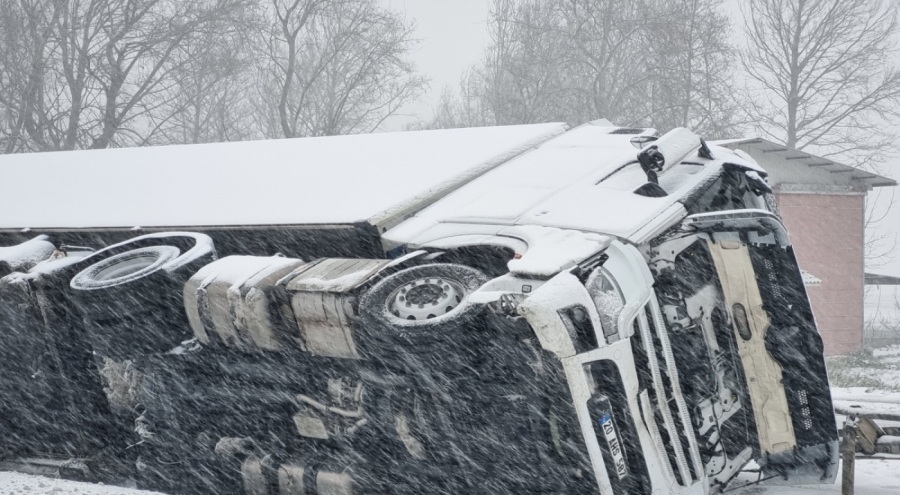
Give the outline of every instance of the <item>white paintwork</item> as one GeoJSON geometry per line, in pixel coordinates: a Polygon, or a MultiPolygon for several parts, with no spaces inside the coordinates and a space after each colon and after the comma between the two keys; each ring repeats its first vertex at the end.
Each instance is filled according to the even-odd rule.
{"type": "Polygon", "coordinates": [[[663,166],[663,171],[667,170],[676,164],[696,153],[701,146],[701,138],[686,128],[675,128],[663,135],[655,142],[649,145],[655,145],[665,158],[665,162],[663,166]]]}
{"type": "Polygon", "coordinates": [[[503,236],[496,234],[479,234],[463,235],[440,238],[436,240],[422,244],[421,247],[432,249],[452,249],[469,246],[491,246],[502,247],[510,249],[515,253],[523,253],[528,250],[528,245],[524,240],[503,236]]]}
{"type": "Polygon", "coordinates": [[[547,227],[531,226],[518,226],[499,231],[501,235],[522,239],[528,245],[528,249],[518,259],[514,259],[508,262],[508,267],[511,273],[528,276],[549,277],[584,260],[592,255],[601,252],[611,243],[609,238],[601,235],[571,231],[547,227]]]}
{"type": "Polygon", "coordinates": [[[407,215],[490,169],[566,130],[563,123],[533,125],[387,133],[331,137],[9,155],[0,156],[0,174],[6,187],[0,198],[0,229],[47,228],[106,228],[325,224],[367,222],[388,228],[407,215]]]}
{"type": "MultiPolygon", "coordinates": [[[[608,478],[587,406],[587,402],[591,395],[591,380],[585,370],[585,366],[593,362],[604,360],[614,361],[620,370],[628,399],[628,405],[640,439],[640,446],[648,469],[648,473],[655,493],[694,495],[704,495],[708,493],[708,483],[705,476],[688,486],[680,486],[668,472],[666,453],[658,448],[652,437],[651,430],[647,422],[639,413],[639,381],[633,371],[635,367],[630,339],[625,339],[595,350],[563,359],[563,364],[581,427],[595,472],[604,474],[598,477],[602,493],[613,493],[602,489],[608,478]]],[[[638,304],[643,313],[643,305],[649,302],[649,298],[638,304]]],[[[630,445],[625,448],[636,448],[630,445]]],[[[634,318],[628,323],[633,324],[634,318]]]]}
{"type": "Polygon", "coordinates": [[[488,304],[498,300],[507,295],[515,295],[517,300],[521,300],[528,296],[533,291],[544,284],[546,280],[531,279],[509,274],[505,274],[487,282],[467,297],[470,304],[488,304]]]}
{"type": "MultiPolygon", "coordinates": [[[[575,345],[567,329],[560,318],[557,310],[579,304],[587,310],[594,329],[602,328],[597,311],[589,294],[582,283],[569,272],[564,272],[555,276],[536,290],[524,301],[518,307],[519,313],[525,317],[534,330],[542,347],[546,350],[555,353],[560,359],[576,355],[575,345]]],[[[603,335],[596,335],[597,343],[604,343],[603,335]]]]}
{"type": "Polygon", "coordinates": [[[516,226],[510,227],[490,225],[466,224],[440,224],[428,230],[426,234],[439,235],[434,240],[423,236],[414,243],[418,247],[436,249],[452,249],[464,246],[482,245],[504,247],[511,249],[517,257],[508,262],[508,267],[511,273],[527,277],[549,277],[565,269],[570,268],[594,254],[601,252],[609,245],[611,238],[601,235],[541,226],[516,226]],[[462,235],[453,235],[457,232],[470,232],[462,235]]]}
{"type": "Polygon", "coordinates": [[[765,174],[756,164],[738,156],[730,149],[711,146],[714,161],[698,157],[699,139],[688,131],[678,131],[673,135],[669,154],[678,157],[676,162],[667,162],[667,170],[660,175],[660,182],[670,192],[665,198],[650,198],[632,193],[647,181],[636,161],[639,150],[630,143],[633,134],[609,134],[610,128],[584,125],[547,141],[531,152],[519,156],[481,176],[428,207],[383,235],[386,247],[406,244],[417,246],[450,235],[484,233],[485,226],[543,226],[597,233],[641,243],[667,228],[678,223],[687,213],[678,201],[717,175],[726,162],[765,174]],[[679,164],[683,159],[699,165],[679,164]]]}

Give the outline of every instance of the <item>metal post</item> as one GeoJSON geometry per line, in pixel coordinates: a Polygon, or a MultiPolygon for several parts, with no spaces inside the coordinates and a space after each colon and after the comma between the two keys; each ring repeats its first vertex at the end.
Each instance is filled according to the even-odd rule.
{"type": "Polygon", "coordinates": [[[843,461],[842,468],[842,495],[854,495],[854,478],[855,458],[857,439],[857,420],[855,416],[849,416],[845,422],[843,429],[843,453],[842,457],[843,461]]]}

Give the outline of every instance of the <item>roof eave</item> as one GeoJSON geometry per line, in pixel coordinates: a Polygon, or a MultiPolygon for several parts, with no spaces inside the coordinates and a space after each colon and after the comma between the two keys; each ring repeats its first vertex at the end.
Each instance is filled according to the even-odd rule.
{"type": "Polygon", "coordinates": [[[859,182],[868,189],[879,187],[893,187],[899,185],[896,180],[847,165],[802,151],[759,137],[748,137],[735,139],[716,141],[709,143],[731,149],[736,149],[747,146],[752,147],[762,153],[786,153],[784,159],[788,161],[795,161],[799,164],[804,164],[810,167],[836,174],[845,173],[853,173],[866,174],[861,177],[850,177],[854,181],[859,182]]]}

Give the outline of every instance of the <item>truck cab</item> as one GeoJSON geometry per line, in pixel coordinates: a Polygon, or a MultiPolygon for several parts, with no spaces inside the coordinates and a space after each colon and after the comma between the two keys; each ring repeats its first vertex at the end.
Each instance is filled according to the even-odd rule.
{"type": "Polygon", "coordinates": [[[708,493],[722,490],[751,460],[758,463],[767,482],[828,483],[834,480],[837,463],[837,439],[821,344],[793,251],[764,179],[766,174],[749,157],[707,144],[689,131],[680,128],[654,140],[653,130],[587,126],[575,129],[471,183],[384,235],[387,244],[408,249],[445,250],[489,246],[509,252],[508,273],[486,283],[468,298],[528,322],[542,348],[559,359],[600,493],[708,493]],[[648,149],[663,162],[651,177],[645,164],[648,149]]]}

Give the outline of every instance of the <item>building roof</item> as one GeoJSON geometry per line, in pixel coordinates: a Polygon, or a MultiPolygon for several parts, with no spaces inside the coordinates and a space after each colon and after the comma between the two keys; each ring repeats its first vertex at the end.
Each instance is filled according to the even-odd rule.
{"type": "Polygon", "coordinates": [[[344,224],[368,221],[386,228],[372,219],[403,217],[408,205],[423,206],[500,164],[567,130],[564,123],[387,133],[342,136],[208,144],[21,154],[0,156],[0,176],[5,187],[0,197],[0,229],[28,229],[194,227],[277,225],[344,224]]]}
{"type": "Polygon", "coordinates": [[[900,285],[900,277],[870,273],[866,272],[865,275],[865,285],[900,285]]]}
{"type": "Polygon", "coordinates": [[[897,186],[897,181],[887,177],[853,167],[825,158],[784,146],[784,145],[758,137],[736,139],[713,142],[718,146],[745,151],[755,159],[771,174],[770,179],[773,185],[779,182],[779,175],[773,166],[773,162],[778,161],[783,165],[795,167],[804,166],[810,174],[818,175],[826,181],[835,183],[846,182],[863,187],[867,190],[877,187],[884,187],[897,186]]]}

